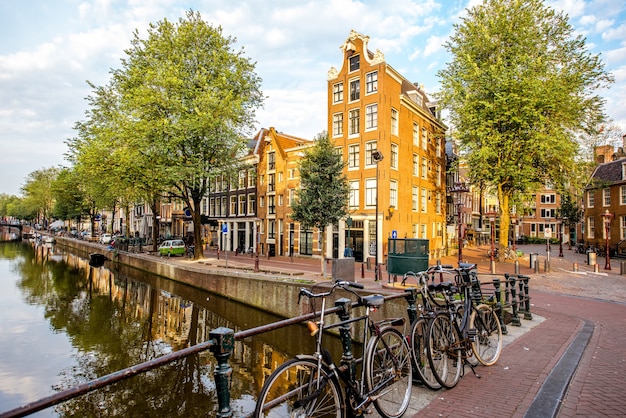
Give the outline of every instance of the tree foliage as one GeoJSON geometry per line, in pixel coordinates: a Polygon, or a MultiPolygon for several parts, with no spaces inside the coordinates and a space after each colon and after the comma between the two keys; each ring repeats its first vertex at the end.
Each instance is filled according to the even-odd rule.
{"type": "Polygon", "coordinates": [[[507,243],[511,199],[514,194],[534,192],[548,180],[561,189],[576,177],[578,145],[576,135],[582,132],[593,132],[604,119],[604,100],[597,93],[613,81],[598,56],[588,53],[583,36],[575,36],[566,16],[545,6],[542,0],[486,0],[483,4],[470,9],[445,46],[453,58],[439,74],[443,86],[437,97],[444,108],[449,109],[450,121],[467,164],[471,181],[490,185],[497,194],[500,210],[500,243],[507,243]]]}
{"type": "MultiPolygon", "coordinates": [[[[291,218],[300,223],[305,229],[317,228],[322,232],[326,226],[336,223],[348,214],[349,185],[343,171],[345,165],[340,154],[335,149],[325,131],[316,136],[316,142],[315,146],[306,151],[304,156],[300,163],[300,184],[301,188],[298,192],[296,201],[292,205],[292,211],[291,218]]],[[[324,234],[322,234],[322,248],[324,248],[324,234]]]]}
{"type": "Polygon", "coordinates": [[[56,167],[50,167],[34,171],[28,174],[25,184],[21,188],[23,196],[23,206],[22,210],[28,213],[36,213],[38,218],[44,222],[49,221],[54,202],[54,198],[52,192],[52,185],[56,178],[60,169],[56,167]]]}

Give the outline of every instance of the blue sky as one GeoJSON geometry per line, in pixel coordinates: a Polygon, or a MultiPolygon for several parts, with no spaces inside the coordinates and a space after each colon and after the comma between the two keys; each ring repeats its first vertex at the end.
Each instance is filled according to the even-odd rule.
{"type": "MultiPolygon", "coordinates": [[[[67,150],[65,141],[75,135],[73,128],[75,122],[83,119],[89,90],[87,80],[99,85],[107,84],[110,68],[119,68],[124,49],[128,48],[135,28],[143,35],[148,24],[166,18],[175,22],[189,9],[199,11],[208,23],[222,26],[225,35],[237,38],[236,47],[244,47],[246,56],[257,63],[256,72],[263,79],[262,90],[267,97],[264,107],[257,112],[257,124],[253,130],[272,126],[285,133],[310,138],[326,128],[326,78],[330,67],[340,67],[342,56],[339,48],[352,29],[370,37],[369,49],[383,51],[386,61],[411,81],[424,84],[426,92],[438,91],[437,72],[450,58],[442,46],[467,8],[479,4],[479,0],[329,0],[325,1],[275,0],[240,1],[226,0],[187,1],[165,0],[108,0],[90,1],[68,0],[0,0],[0,179],[0,193],[19,194],[28,174],[34,170],[67,164],[63,156],[67,150]]],[[[586,36],[589,52],[601,54],[607,70],[614,75],[616,82],[604,95],[607,100],[607,114],[622,131],[626,131],[626,8],[623,0],[546,0],[547,5],[566,13],[576,31],[586,36]]]]}

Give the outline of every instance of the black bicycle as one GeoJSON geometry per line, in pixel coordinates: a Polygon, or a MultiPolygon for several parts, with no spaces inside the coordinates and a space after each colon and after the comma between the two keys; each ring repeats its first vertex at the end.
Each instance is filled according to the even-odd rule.
{"type": "Polygon", "coordinates": [[[480,283],[474,271],[475,265],[462,263],[458,269],[439,266],[440,272],[454,275],[455,282],[445,281],[428,286],[432,290],[442,292],[447,296],[442,299],[446,304],[446,309],[437,313],[430,323],[426,340],[429,364],[437,381],[445,388],[452,388],[457,384],[466,363],[473,369],[479,363],[488,366],[495,364],[500,356],[502,345],[502,330],[496,310],[501,308],[493,300],[483,298],[480,283]]]}
{"type": "Polygon", "coordinates": [[[350,288],[364,288],[360,284],[337,280],[327,292],[315,293],[303,288],[298,294],[311,300],[318,299],[322,301],[319,322],[309,322],[309,328],[316,337],[316,352],[312,355],[300,355],[282,364],[268,378],[260,391],[255,410],[255,417],[331,417],[360,416],[369,412],[372,404],[383,417],[401,417],[408,408],[412,387],[412,371],[410,350],[403,333],[393,327],[405,325],[405,318],[385,319],[373,322],[369,314],[384,303],[384,297],[380,295],[361,296],[350,288]],[[343,349],[341,364],[337,365],[323,346],[324,331],[338,327],[343,349]],[[339,321],[331,324],[326,323],[325,311],[326,299],[338,288],[344,289],[357,297],[357,302],[353,303],[350,299],[342,298],[336,301],[336,308],[339,321]],[[363,320],[363,356],[359,359],[353,357],[350,325],[363,320]],[[362,305],[366,311],[361,315],[352,318],[351,309],[362,305]],[[356,370],[361,365],[361,372],[356,370]]]}

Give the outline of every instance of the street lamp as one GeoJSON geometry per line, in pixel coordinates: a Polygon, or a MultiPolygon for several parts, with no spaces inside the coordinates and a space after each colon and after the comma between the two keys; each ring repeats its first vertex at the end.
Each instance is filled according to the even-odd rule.
{"type": "Polygon", "coordinates": [[[609,240],[610,242],[610,231],[611,223],[613,216],[607,208],[602,216],[603,216],[604,220],[605,231],[606,239],[606,260],[604,270],[611,270],[610,259],[609,240]]]}
{"type": "Polygon", "coordinates": [[[495,212],[488,212],[487,215],[489,219],[490,223],[491,237],[491,258],[490,256],[491,272],[493,274],[495,274],[495,222],[497,213],[495,212]]]}
{"type": "Polygon", "coordinates": [[[379,236],[382,237],[382,234],[379,234],[378,206],[379,182],[379,162],[383,160],[383,154],[377,150],[372,151],[372,158],[375,163],[376,161],[376,200],[375,209],[376,241],[376,251],[375,274],[375,281],[380,280],[379,263],[379,253],[380,253],[378,244],[379,236]]]}
{"type": "Polygon", "coordinates": [[[466,195],[469,191],[464,182],[456,182],[450,190],[450,192],[453,196],[455,204],[457,216],[458,230],[458,259],[459,267],[463,260],[462,251],[463,245],[461,212],[464,205],[466,195]]]}

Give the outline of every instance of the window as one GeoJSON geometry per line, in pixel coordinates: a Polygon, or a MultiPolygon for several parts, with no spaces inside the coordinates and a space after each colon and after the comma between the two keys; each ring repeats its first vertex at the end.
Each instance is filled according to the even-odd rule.
{"type": "Polygon", "coordinates": [[[350,72],[358,70],[360,67],[360,55],[354,55],[349,58],[349,70],[350,72]]]}
{"type": "Polygon", "coordinates": [[[290,206],[294,203],[295,199],[295,189],[291,188],[288,192],[288,206],[290,206]]]}
{"type": "Polygon", "coordinates": [[[398,167],[398,146],[399,145],[391,143],[390,160],[390,164],[391,168],[397,169],[398,167]]]}
{"type": "Polygon", "coordinates": [[[211,217],[216,215],[215,200],[215,198],[210,198],[209,205],[209,211],[208,215],[211,216],[211,217]]]}
{"type": "Polygon", "coordinates": [[[358,169],[359,167],[359,159],[360,157],[359,146],[358,144],[348,145],[348,168],[351,169],[358,169]]]}
{"type": "Polygon", "coordinates": [[[422,128],[422,141],[421,139],[422,148],[423,150],[427,150],[427,132],[426,128],[422,128]]]}
{"type": "Polygon", "coordinates": [[[594,218],[592,217],[588,217],[587,220],[587,238],[593,239],[594,237],[595,239],[595,231],[594,218]]]}
{"type": "Polygon", "coordinates": [[[264,196],[260,196],[259,199],[259,206],[261,207],[265,207],[265,198],[264,196]]]}
{"type": "Polygon", "coordinates": [[[378,83],[377,71],[373,71],[375,72],[368,73],[366,76],[366,94],[368,94],[373,93],[377,91],[377,81],[378,83]]]}
{"type": "Polygon", "coordinates": [[[436,141],[436,156],[440,158],[442,155],[442,146],[443,138],[438,138],[436,141]]]}
{"type": "Polygon", "coordinates": [[[333,101],[334,103],[338,103],[343,101],[343,83],[338,83],[333,85],[333,101]]]}
{"type": "Polygon", "coordinates": [[[281,171],[279,172],[278,173],[278,182],[281,183],[283,182],[283,172],[281,171]]]}
{"type": "Polygon", "coordinates": [[[256,182],[256,172],[253,170],[249,170],[248,173],[248,187],[254,187],[256,182]]]}
{"type": "Polygon", "coordinates": [[[428,166],[427,159],[424,157],[422,157],[422,168],[421,177],[424,179],[428,178],[427,177],[427,164],[428,166]]]}
{"type": "Polygon", "coordinates": [[[366,200],[365,205],[368,206],[372,207],[376,205],[376,179],[366,179],[365,184],[366,200]]]}
{"type": "Polygon", "coordinates": [[[343,135],[343,113],[338,113],[333,115],[333,136],[339,136],[343,135]]]}
{"type": "Polygon", "coordinates": [[[442,169],[440,165],[438,163],[436,166],[436,177],[435,182],[437,186],[441,186],[442,169]]]}
{"type": "Polygon", "coordinates": [[[291,179],[295,179],[297,174],[297,170],[294,168],[290,168],[288,171],[288,178],[291,179]]]}
{"type": "Polygon", "coordinates": [[[279,194],[278,197],[278,206],[283,206],[284,204],[284,198],[283,194],[279,194]]]}
{"type": "Polygon", "coordinates": [[[421,205],[421,212],[426,213],[427,211],[427,190],[424,188],[422,188],[421,191],[420,201],[421,205]]]}
{"type": "Polygon", "coordinates": [[[413,176],[419,177],[419,157],[417,154],[413,154],[413,176]]]}
{"type": "Polygon", "coordinates": [[[441,193],[437,191],[435,199],[436,207],[436,212],[437,214],[441,214],[442,208],[442,202],[441,193]]]}
{"type": "Polygon", "coordinates": [[[246,212],[246,195],[240,195],[239,198],[239,205],[238,214],[240,215],[244,215],[246,212]]]}
{"type": "Polygon", "coordinates": [[[366,107],[366,113],[365,128],[366,130],[373,129],[377,128],[377,119],[378,115],[377,108],[377,104],[373,104],[366,107]]]}
{"type": "Polygon", "coordinates": [[[268,153],[268,165],[267,169],[270,170],[274,170],[275,168],[275,153],[276,152],[272,151],[268,153]]]}
{"type": "Polygon", "coordinates": [[[390,183],[390,206],[397,208],[398,206],[398,200],[397,202],[398,196],[398,182],[395,180],[391,180],[390,183]]]}
{"type": "Polygon", "coordinates": [[[624,215],[620,216],[620,220],[619,224],[620,228],[620,240],[622,240],[626,239],[626,216],[622,216],[624,215]]]}
{"type": "Polygon", "coordinates": [[[554,204],[556,201],[556,196],[553,194],[542,194],[540,197],[540,202],[543,204],[554,204]]]}
{"type": "Polygon", "coordinates": [[[609,188],[605,188],[604,190],[603,188],[603,206],[610,206],[611,202],[610,194],[610,190],[609,188]]]}
{"type": "Polygon", "coordinates": [[[274,192],[276,188],[275,174],[273,173],[269,174],[268,173],[268,178],[267,191],[270,192],[274,192]]]}
{"type": "Polygon", "coordinates": [[[359,206],[359,192],[360,188],[359,181],[352,181],[351,180],[350,185],[349,206],[352,208],[358,208],[359,206]]]}
{"type": "Polygon", "coordinates": [[[419,238],[419,224],[412,224],[412,237],[415,238],[419,238]]]}
{"type": "Polygon", "coordinates": [[[220,215],[222,216],[226,216],[227,214],[227,199],[225,195],[223,198],[222,196],[221,202],[220,215]]]}
{"type": "Polygon", "coordinates": [[[398,111],[392,108],[391,111],[391,133],[395,135],[398,135],[398,111]]]}
{"type": "Polygon", "coordinates": [[[232,216],[236,215],[237,213],[237,200],[236,196],[231,196],[230,199],[230,211],[229,215],[232,216]]]}
{"type": "Polygon", "coordinates": [[[621,186],[620,189],[620,205],[626,205],[626,186],[621,186]]]}
{"type": "Polygon", "coordinates": [[[276,231],[276,221],[272,219],[273,220],[268,220],[268,239],[275,239],[276,231]]]}
{"type": "Polygon", "coordinates": [[[256,197],[254,194],[250,194],[249,196],[248,194],[248,213],[249,215],[253,215],[256,214],[256,197]]]}
{"type": "Polygon", "coordinates": [[[593,208],[594,206],[594,190],[591,190],[587,192],[588,204],[588,208],[593,208]]]}
{"type": "Polygon", "coordinates": [[[350,88],[350,101],[355,101],[360,99],[360,81],[361,80],[357,79],[355,80],[351,80],[349,84],[350,88]]]}
{"type": "Polygon", "coordinates": [[[268,210],[268,214],[272,215],[276,215],[275,195],[269,195],[267,196],[268,210]]]}
{"type": "Polygon", "coordinates": [[[540,212],[540,217],[543,218],[555,218],[556,216],[556,209],[553,208],[551,209],[542,208],[540,212]]]}
{"type": "Polygon", "coordinates": [[[425,224],[421,224],[420,227],[420,238],[425,239],[427,239],[427,225],[425,224]]]}
{"type": "Polygon", "coordinates": [[[417,147],[419,147],[419,126],[417,123],[413,123],[413,145],[417,147]]]}
{"type": "Polygon", "coordinates": [[[360,110],[358,109],[354,109],[349,111],[349,134],[351,135],[360,133],[359,132],[359,128],[360,110]]]}
{"type": "Polygon", "coordinates": [[[418,211],[419,209],[419,190],[417,186],[413,186],[412,189],[412,210],[414,211],[418,211]]]}
{"type": "Polygon", "coordinates": [[[245,182],[246,172],[243,170],[238,172],[238,186],[241,190],[242,189],[244,188],[246,183],[245,182]]]}
{"type": "Polygon", "coordinates": [[[372,142],[367,142],[365,145],[365,165],[370,167],[375,165],[376,163],[373,158],[372,156],[373,150],[374,152],[377,148],[377,142],[375,141],[370,141],[372,142]]]}

